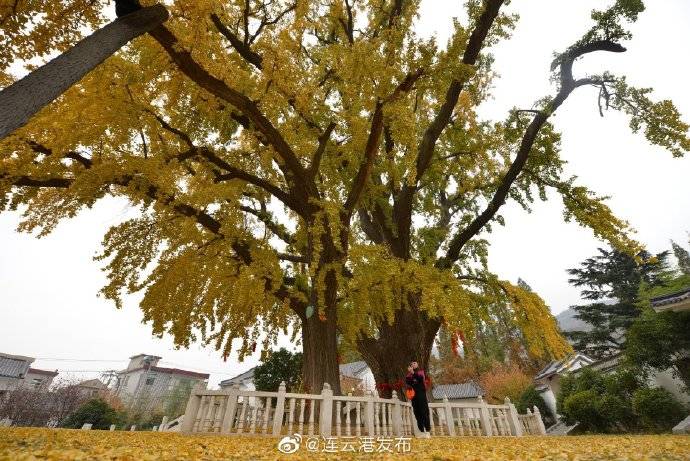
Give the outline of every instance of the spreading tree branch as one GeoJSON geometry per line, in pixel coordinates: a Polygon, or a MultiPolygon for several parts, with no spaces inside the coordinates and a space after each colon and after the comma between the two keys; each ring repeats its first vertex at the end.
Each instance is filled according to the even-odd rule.
{"type": "Polygon", "coordinates": [[[173,33],[163,25],[149,32],[166,51],[178,68],[188,77],[197,84],[215,96],[226,101],[236,108],[247,117],[253,127],[262,134],[266,141],[272,146],[295,180],[296,185],[306,186],[306,173],[298,158],[292,149],[287,143],[282,135],[268,119],[258,108],[255,102],[231,87],[223,81],[213,76],[194,60],[190,52],[182,49],[181,45],[173,33]]]}
{"type": "Polygon", "coordinates": [[[546,123],[550,117],[563,103],[576,88],[593,83],[591,78],[586,78],[574,80],[572,74],[572,68],[574,60],[586,54],[599,51],[621,52],[626,50],[620,45],[606,41],[598,41],[578,47],[562,56],[558,61],[561,85],[558,93],[547,105],[545,109],[537,112],[525,132],[516,156],[484,211],[479,215],[466,227],[452,237],[445,256],[438,260],[436,266],[440,268],[449,268],[459,257],[462,249],[469,240],[480,232],[483,227],[495,216],[499,209],[505,202],[511,187],[526,165],[529,155],[541,129],[546,123]]]}

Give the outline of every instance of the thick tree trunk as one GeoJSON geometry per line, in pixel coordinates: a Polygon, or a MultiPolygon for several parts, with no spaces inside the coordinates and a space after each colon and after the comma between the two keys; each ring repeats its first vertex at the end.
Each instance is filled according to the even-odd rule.
{"type": "Polygon", "coordinates": [[[26,124],[32,116],[56,99],[93,69],[131,40],[153,29],[163,23],[168,17],[168,12],[163,5],[150,6],[118,19],[98,30],[78,43],[70,49],[0,92],[0,139],[4,138],[12,132],[26,124]]]}
{"type": "MultiPolygon", "coordinates": [[[[302,319],[303,359],[303,376],[304,386],[307,393],[321,393],[324,383],[328,383],[336,396],[341,394],[337,344],[337,278],[332,267],[326,275],[324,280],[325,286],[323,293],[324,299],[319,299],[319,289],[312,289],[311,303],[314,308],[310,316],[302,319]],[[322,315],[318,311],[318,305],[322,306],[322,315]]],[[[312,281],[312,286],[317,287],[318,274],[312,281]]],[[[322,264],[321,268],[329,266],[322,264]]]]}
{"type": "Polygon", "coordinates": [[[335,319],[328,318],[324,321],[320,320],[316,313],[302,323],[303,361],[303,377],[305,392],[315,394],[322,392],[324,382],[329,384],[335,395],[340,395],[339,367],[337,361],[337,341],[335,319]]]}
{"type": "MultiPolygon", "coordinates": [[[[392,325],[386,324],[379,326],[379,338],[365,338],[358,340],[357,345],[358,350],[373,372],[377,385],[385,383],[392,384],[404,378],[407,373],[407,367],[411,361],[417,361],[422,369],[427,370],[434,340],[440,326],[440,321],[435,319],[429,319],[426,314],[418,310],[401,309],[397,311],[392,325]]],[[[391,397],[392,389],[380,389],[379,394],[383,397],[391,397]]]]}

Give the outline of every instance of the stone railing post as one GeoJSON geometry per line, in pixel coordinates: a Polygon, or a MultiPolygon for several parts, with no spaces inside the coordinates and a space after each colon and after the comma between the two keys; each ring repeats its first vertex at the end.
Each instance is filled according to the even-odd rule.
{"type": "Polygon", "coordinates": [[[447,436],[455,436],[455,424],[451,405],[447,397],[448,396],[444,396],[443,401],[445,416],[445,420],[447,432],[447,436]]]}
{"type": "Polygon", "coordinates": [[[167,429],[167,425],[169,420],[168,416],[163,416],[161,423],[158,430],[160,431],[164,431],[167,429]]]}
{"type": "Polygon", "coordinates": [[[282,426],[284,414],[286,386],[284,381],[282,381],[279,386],[273,422],[273,435],[280,435],[282,430],[282,426]]]}
{"type": "Polygon", "coordinates": [[[534,415],[535,423],[538,435],[544,435],[546,434],[546,430],[543,421],[541,417],[540,411],[536,405],[533,407],[534,411],[534,415]]]}
{"type": "Polygon", "coordinates": [[[479,401],[479,406],[480,418],[482,429],[483,435],[488,436],[492,436],[492,431],[491,418],[489,410],[487,403],[483,400],[480,395],[478,399],[479,401]]]}
{"type": "Polygon", "coordinates": [[[320,429],[320,435],[326,437],[330,437],[331,433],[333,418],[332,412],[333,404],[333,392],[329,383],[324,383],[321,395],[322,396],[320,412],[320,419],[319,423],[320,429]]]}
{"type": "Polygon", "coordinates": [[[205,386],[202,382],[198,382],[192,390],[186,407],[183,420],[180,428],[180,432],[185,433],[189,433],[193,432],[194,424],[195,424],[202,398],[201,392],[205,386]]]}
{"type": "Polygon", "coordinates": [[[508,396],[506,396],[504,402],[508,409],[507,414],[511,435],[518,436],[522,436],[523,434],[521,425],[518,417],[518,413],[516,408],[508,396]]]}
{"type": "Polygon", "coordinates": [[[397,391],[393,390],[391,398],[394,404],[392,411],[392,418],[393,434],[397,436],[403,436],[403,428],[402,411],[401,402],[397,395],[397,391]]]}
{"type": "Polygon", "coordinates": [[[231,433],[234,422],[236,412],[238,395],[240,390],[240,386],[239,383],[235,383],[231,388],[229,392],[225,407],[225,412],[221,423],[220,432],[223,434],[227,434],[231,433]]]}
{"type": "Polygon", "coordinates": [[[368,435],[373,437],[375,435],[374,418],[374,404],[375,394],[373,390],[366,396],[367,398],[365,408],[364,420],[368,435]]]}
{"type": "Polygon", "coordinates": [[[526,414],[526,425],[528,429],[529,435],[535,435],[536,433],[536,427],[534,423],[534,419],[531,410],[527,407],[526,414]]]}

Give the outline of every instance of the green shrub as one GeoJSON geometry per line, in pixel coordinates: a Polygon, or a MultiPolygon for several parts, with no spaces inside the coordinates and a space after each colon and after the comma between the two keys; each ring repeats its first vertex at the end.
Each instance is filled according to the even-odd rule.
{"type": "Polygon", "coordinates": [[[546,427],[547,427],[555,423],[555,417],[540,394],[532,384],[524,391],[516,403],[516,408],[520,414],[524,414],[528,408],[532,410],[535,405],[539,409],[542,419],[546,427]]]}
{"type": "Polygon", "coordinates": [[[625,399],[618,395],[612,394],[604,394],[597,397],[594,403],[595,408],[601,425],[604,432],[619,432],[633,429],[636,425],[635,418],[632,411],[629,399],[625,399]]]}
{"type": "Polygon", "coordinates": [[[562,404],[564,420],[568,424],[572,424],[579,423],[579,429],[586,432],[603,432],[606,428],[606,424],[601,418],[596,406],[597,394],[593,389],[573,393],[564,399],[562,404]]]}
{"type": "Polygon", "coordinates": [[[84,424],[91,423],[93,429],[108,429],[110,425],[119,423],[121,418],[119,413],[106,402],[102,399],[92,399],[83,404],[65,420],[62,427],[69,428],[81,428],[84,424]]]}
{"type": "Polygon", "coordinates": [[[635,414],[639,419],[641,425],[645,430],[655,432],[663,432],[669,430],[685,416],[685,410],[681,404],[674,398],[672,394],[665,390],[660,388],[641,388],[634,392],[632,399],[632,407],[635,414]]]}

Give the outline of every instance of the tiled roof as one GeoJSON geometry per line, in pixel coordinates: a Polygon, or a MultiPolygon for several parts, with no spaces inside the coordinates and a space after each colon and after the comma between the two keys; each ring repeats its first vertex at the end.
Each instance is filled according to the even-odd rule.
{"type": "Polygon", "coordinates": [[[92,379],[90,380],[83,381],[77,384],[78,387],[86,388],[103,389],[107,389],[107,385],[98,379],[92,379]]]}
{"type": "Polygon", "coordinates": [[[355,378],[359,378],[359,374],[367,370],[368,367],[365,361],[358,361],[339,365],[339,370],[341,375],[355,378]]]}
{"type": "Polygon", "coordinates": [[[56,371],[40,370],[42,369],[29,368],[28,373],[41,375],[52,376],[56,376],[59,374],[57,370],[56,371]]]}
{"type": "Polygon", "coordinates": [[[435,399],[442,399],[446,397],[450,400],[457,399],[476,398],[485,394],[483,389],[477,384],[472,381],[469,381],[461,384],[449,384],[435,385],[432,389],[432,397],[435,399]]]}
{"type": "Polygon", "coordinates": [[[140,354],[139,354],[129,357],[130,360],[133,359],[141,357],[150,357],[154,359],[162,359],[162,357],[152,355],[148,354],[142,354],[144,353],[140,354]]]}
{"type": "MultiPolygon", "coordinates": [[[[588,368],[602,372],[605,372],[614,370],[620,365],[621,359],[623,356],[623,352],[618,352],[602,359],[595,361],[588,365],[588,368]]],[[[581,369],[575,371],[576,375],[581,369]]]]}
{"type": "Polygon", "coordinates": [[[534,379],[537,380],[548,377],[552,375],[571,371],[572,366],[578,361],[584,362],[588,365],[594,362],[592,359],[583,354],[575,353],[561,360],[553,361],[547,365],[536,375],[534,379]]]}
{"type": "Polygon", "coordinates": [[[0,376],[14,378],[21,378],[26,371],[28,366],[33,360],[32,358],[18,356],[14,356],[7,354],[0,354],[0,376]]]}
{"type": "Polygon", "coordinates": [[[134,372],[147,369],[153,372],[157,372],[161,373],[170,374],[180,375],[194,378],[203,379],[208,379],[210,375],[207,373],[201,373],[175,368],[157,367],[159,366],[152,366],[148,368],[141,367],[129,370],[126,370],[121,373],[126,374],[134,372]]]}
{"type": "Polygon", "coordinates": [[[253,367],[248,370],[240,374],[228,379],[224,380],[219,383],[220,387],[227,387],[240,382],[246,379],[253,379],[255,367],[253,367]]]}
{"type": "Polygon", "coordinates": [[[650,300],[652,307],[658,307],[670,304],[674,304],[684,300],[690,298],[690,287],[683,290],[666,295],[657,297],[650,300]]]}
{"type": "Polygon", "coordinates": [[[153,366],[149,368],[153,371],[164,373],[181,375],[185,376],[198,378],[203,379],[208,379],[210,375],[207,373],[202,373],[185,370],[180,369],[176,368],[169,368],[163,367],[153,366]]]}

